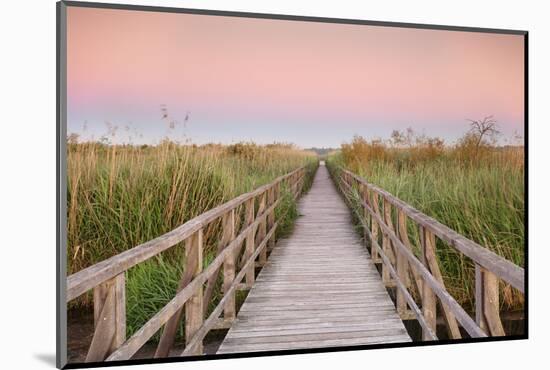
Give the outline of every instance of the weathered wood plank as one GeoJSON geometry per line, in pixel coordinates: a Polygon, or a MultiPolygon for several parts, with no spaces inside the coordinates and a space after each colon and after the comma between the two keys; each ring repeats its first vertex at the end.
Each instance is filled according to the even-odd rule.
{"type": "Polygon", "coordinates": [[[478,326],[487,333],[487,325],[484,313],[484,294],[483,269],[480,265],[476,264],[475,267],[475,319],[478,326]]]}
{"type": "MultiPolygon", "coordinates": [[[[407,216],[402,210],[398,210],[398,220],[399,238],[408,249],[412,251],[413,247],[409,237],[407,223],[407,216]]],[[[405,258],[405,262],[407,271],[406,275],[407,279],[406,285],[408,289],[411,286],[409,272],[411,272],[415,283],[417,292],[421,295],[422,289],[422,280],[419,274],[416,269],[409,264],[405,258]]]]}
{"type": "MultiPolygon", "coordinates": [[[[268,190],[268,206],[271,206],[274,202],[276,198],[276,186],[272,187],[268,190]]],[[[275,222],[275,211],[273,210],[274,211],[270,212],[267,218],[267,229],[270,230],[273,226],[275,222]]],[[[268,242],[268,247],[267,245],[266,251],[270,251],[274,248],[275,244],[275,235],[273,235],[268,242]]]]}
{"type": "Polygon", "coordinates": [[[392,335],[372,337],[354,338],[339,339],[317,340],[302,341],[290,342],[270,343],[242,344],[227,344],[220,348],[217,353],[243,353],[263,351],[279,351],[297,349],[334,347],[345,346],[355,346],[385,343],[403,343],[403,332],[396,335],[392,335]]]}
{"type": "MultiPolygon", "coordinates": [[[[382,218],[386,218],[385,206],[381,212],[379,203],[380,205],[379,197],[377,193],[373,192],[372,195],[373,198],[372,201],[374,211],[382,218]]],[[[386,234],[382,233],[382,250],[388,257],[390,254],[390,240],[386,234]]],[[[387,265],[383,263],[382,268],[382,280],[386,286],[390,285],[391,281],[387,265]]],[[[391,257],[389,260],[392,261],[391,257]]]]}
{"type": "Polygon", "coordinates": [[[499,282],[496,275],[476,265],[476,322],[482,323],[481,327],[491,336],[504,336],[505,334],[500,316],[499,297],[499,282]]]}
{"type": "MultiPolygon", "coordinates": [[[[167,357],[173,345],[177,331],[183,312],[183,308],[181,308],[171,317],[165,325],[158,345],[154,357],[157,358],[167,357]]],[[[185,269],[182,277],[179,283],[176,293],[178,293],[191,282],[195,274],[194,265],[191,265],[191,268],[187,267],[185,269]]],[[[187,262],[192,261],[196,261],[198,258],[198,248],[193,248],[193,237],[189,237],[185,242],[186,258],[187,262]]]]}
{"type": "Polygon", "coordinates": [[[265,327],[283,324],[292,325],[310,324],[316,327],[331,323],[338,326],[343,326],[365,324],[377,322],[383,323],[389,327],[400,326],[402,322],[397,315],[393,319],[388,319],[388,315],[392,312],[384,310],[385,311],[364,313],[351,316],[342,314],[338,315],[320,315],[315,317],[309,316],[296,317],[264,316],[251,316],[238,318],[231,329],[240,331],[240,327],[246,330],[252,326],[262,331],[265,327]]]}
{"type": "MultiPolygon", "coordinates": [[[[264,218],[260,223],[258,228],[257,237],[257,244],[259,245],[263,240],[266,234],[267,228],[267,218],[264,218]]],[[[264,212],[266,206],[267,198],[267,194],[264,192],[260,197],[258,209],[258,213],[261,214],[264,212]]],[[[260,267],[263,267],[267,261],[267,249],[263,249],[259,256],[258,262],[260,267]]]]}
{"type": "Polygon", "coordinates": [[[235,344],[240,345],[270,343],[278,343],[315,341],[332,340],[340,340],[360,338],[368,339],[368,338],[389,336],[402,335],[407,335],[404,327],[392,329],[384,328],[356,330],[341,330],[321,331],[305,333],[302,331],[296,331],[292,334],[283,334],[278,331],[273,333],[262,333],[267,335],[262,336],[258,335],[240,333],[228,339],[224,340],[224,345],[230,345],[235,344]]]}
{"type": "MultiPolygon", "coordinates": [[[[222,216],[222,235],[217,247],[217,255],[228,245],[230,241],[234,239],[235,235],[235,210],[233,209],[227,213],[222,216]]],[[[219,275],[220,269],[214,273],[214,274],[209,280],[205,289],[204,296],[204,305],[205,315],[207,314],[208,304],[212,296],[219,275]]]]}
{"type": "MultiPolygon", "coordinates": [[[[246,238],[245,253],[244,257],[246,262],[249,258],[253,255],[255,247],[255,236],[256,228],[253,227],[248,233],[246,238]]],[[[245,214],[245,221],[247,225],[252,225],[254,218],[254,197],[246,203],[245,214]]],[[[246,279],[246,283],[248,287],[252,287],[255,279],[255,271],[253,263],[247,268],[246,279]]]]}
{"type": "Polygon", "coordinates": [[[109,354],[113,352],[122,345],[126,338],[126,310],[125,287],[125,275],[122,273],[100,285],[94,289],[94,324],[95,328],[93,338],[85,360],[87,362],[103,361],[109,354]]]}
{"type": "Polygon", "coordinates": [[[410,341],[402,322],[361,240],[354,231],[349,210],[338,194],[325,168],[321,166],[310,191],[299,202],[300,217],[296,223],[292,236],[276,244],[268,260],[256,280],[218,352],[224,353],[285,348],[314,348],[332,343],[343,345],[366,344],[377,341],[410,341]]]}
{"type": "MultiPolygon", "coordinates": [[[[88,362],[95,362],[104,360],[109,353],[110,347],[115,334],[115,317],[114,313],[115,309],[115,291],[109,287],[108,289],[96,288],[96,291],[100,289],[105,291],[106,295],[100,304],[95,307],[102,307],[97,316],[94,334],[85,361],[88,362]]],[[[99,296],[99,294],[93,294],[99,296]]]]}
{"type": "MultiPolygon", "coordinates": [[[[430,271],[436,280],[443,286],[445,286],[436,255],[436,242],[434,234],[424,229],[424,246],[423,251],[425,260],[430,271]]],[[[449,334],[452,339],[457,339],[462,337],[455,317],[450,308],[445,303],[441,302],[442,307],[449,334]]]]}
{"type": "MultiPolygon", "coordinates": [[[[231,322],[236,316],[236,307],[235,292],[230,290],[230,289],[234,282],[236,269],[236,253],[229,253],[224,261],[223,270],[224,268],[223,283],[223,288],[224,296],[227,296],[227,300],[224,307],[224,319],[231,322]]],[[[229,240],[233,240],[235,237],[235,213],[233,209],[228,215],[224,223],[224,234],[229,235],[229,240]]]]}
{"type": "MultiPolygon", "coordinates": [[[[423,316],[431,331],[435,332],[436,328],[437,312],[436,297],[430,285],[424,280],[422,286],[423,287],[422,296],[422,310],[423,316]]],[[[433,253],[433,239],[432,234],[422,226],[421,231],[422,238],[421,239],[422,262],[428,271],[430,267],[430,263],[429,261],[433,253]]],[[[423,334],[422,336],[423,340],[429,340],[427,330],[423,330],[423,334]]]]}
{"type": "MultiPolygon", "coordinates": [[[[203,298],[203,286],[201,283],[195,291],[194,295],[186,302],[185,309],[185,338],[187,344],[203,324],[204,317],[203,298]]],[[[191,249],[197,249],[197,253],[194,253],[195,258],[193,260],[189,259],[188,262],[187,269],[192,270],[194,279],[203,271],[203,230],[199,229],[193,237],[191,249]]],[[[200,344],[196,345],[194,354],[202,354],[203,349],[202,342],[200,344]]]]}

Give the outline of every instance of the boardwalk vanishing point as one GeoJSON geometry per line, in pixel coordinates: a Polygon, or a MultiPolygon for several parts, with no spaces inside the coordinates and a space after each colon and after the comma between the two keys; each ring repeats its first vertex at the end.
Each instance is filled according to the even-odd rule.
{"type": "Polygon", "coordinates": [[[299,217],[290,238],[278,241],[240,310],[236,319],[217,353],[245,352],[330,347],[399,342],[407,342],[411,340],[389,296],[377,270],[353,225],[350,211],[339,194],[325,166],[321,165],[317,171],[311,189],[299,202],[299,217]]]}

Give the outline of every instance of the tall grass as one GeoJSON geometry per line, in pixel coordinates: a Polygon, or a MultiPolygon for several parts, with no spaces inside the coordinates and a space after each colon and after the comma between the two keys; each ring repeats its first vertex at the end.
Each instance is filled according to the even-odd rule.
{"type": "MultiPolygon", "coordinates": [[[[227,146],[217,145],[180,145],[167,141],[157,146],[106,145],[95,142],[68,145],[68,274],[73,273],[163,234],[210,209],[241,194],[252,190],[303,165],[308,165],[308,183],[317,165],[316,155],[287,145],[277,144],[265,146],[244,143],[227,146]]],[[[130,333],[143,324],[174,296],[184,263],[183,248],[176,246],[163,254],[129,270],[127,276],[128,329],[130,333]]],[[[286,195],[276,211],[280,215],[285,215],[280,233],[289,228],[296,213],[292,198],[286,195]]],[[[214,258],[218,229],[209,227],[205,234],[205,265],[214,258]]],[[[91,305],[90,296],[85,296],[71,303],[71,307],[91,305]]]]}
{"type": "MultiPolygon", "coordinates": [[[[434,147],[418,145],[407,148],[395,148],[381,142],[369,142],[362,138],[358,138],[343,146],[341,152],[331,156],[328,161],[332,168],[342,166],[358,174],[370,182],[384,189],[459,233],[520,266],[524,265],[524,166],[522,148],[515,147],[505,148],[485,148],[475,153],[461,145],[450,147],[434,147]]],[[[437,254],[447,287],[453,296],[463,305],[473,307],[474,269],[469,260],[439,241],[437,248],[437,254]]],[[[514,308],[522,304],[522,296],[506,286],[503,296],[503,308],[514,308]]]]}

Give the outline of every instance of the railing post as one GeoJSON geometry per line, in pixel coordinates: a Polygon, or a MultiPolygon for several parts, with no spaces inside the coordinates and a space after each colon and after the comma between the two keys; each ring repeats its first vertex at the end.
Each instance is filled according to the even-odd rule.
{"type": "MultiPolygon", "coordinates": [[[[436,334],[436,296],[427,282],[423,280],[422,288],[423,286],[422,299],[422,314],[429,328],[436,334]]],[[[422,261],[423,263],[429,271],[429,265],[427,257],[431,246],[432,234],[422,226],[421,227],[422,261]]],[[[429,333],[423,329],[423,333],[422,340],[430,340],[429,333]]]]}
{"type": "MultiPolygon", "coordinates": [[[[276,185],[270,187],[268,191],[268,207],[270,207],[275,203],[276,189],[276,185]]],[[[274,224],[275,220],[275,209],[273,208],[270,212],[267,217],[267,226],[268,230],[271,230],[274,224]]],[[[271,238],[269,239],[268,244],[266,248],[269,252],[270,251],[274,248],[275,242],[275,234],[272,234],[271,238]]]]}
{"type": "Polygon", "coordinates": [[[476,264],[475,269],[476,267],[476,295],[475,299],[476,307],[476,322],[489,336],[504,336],[505,334],[500,317],[499,296],[499,282],[497,276],[491,272],[476,264]]]}
{"type": "MultiPolygon", "coordinates": [[[[374,242],[378,243],[379,227],[377,222],[374,217],[371,217],[371,241],[373,253],[372,254],[372,258],[374,263],[381,263],[381,259],[378,255],[378,249],[374,246],[374,242]]],[[[378,196],[376,192],[372,191],[372,200],[370,203],[371,207],[376,214],[380,215],[378,203],[378,196]]]]}
{"type": "Polygon", "coordinates": [[[295,191],[296,189],[296,194],[298,194],[300,178],[300,174],[298,170],[295,174],[294,180],[295,182],[296,187],[295,191]]]}
{"type": "MultiPolygon", "coordinates": [[[[396,251],[396,268],[399,281],[407,287],[408,287],[407,282],[408,273],[407,268],[406,258],[401,251],[396,251]]],[[[406,299],[401,289],[396,289],[396,305],[397,311],[403,318],[407,310],[407,304],[406,299]]]]}
{"type": "Polygon", "coordinates": [[[85,360],[87,362],[95,362],[102,361],[123,344],[126,338],[126,310],[125,287],[125,275],[122,273],[113,278],[95,287],[93,291],[94,305],[94,322],[95,328],[93,338],[85,360]]]}
{"type": "Polygon", "coordinates": [[[342,176],[342,180],[345,184],[349,185],[348,180],[348,175],[345,171],[342,176]]]}
{"type": "MultiPolygon", "coordinates": [[[[183,308],[175,313],[168,321],[165,325],[158,345],[154,357],[159,358],[167,357],[173,345],[183,312],[183,308]]],[[[191,282],[195,274],[194,267],[195,265],[193,261],[197,261],[198,248],[194,248],[194,234],[185,240],[185,268],[177,289],[176,292],[180,291],[191,282]]]]}
{"type": "MultiPolygon", "coordinates": [[[[383,250],[386,255],[395,268],[396,263],[396,259],[392,245],[391,239],[384,233],[383,236],[383,250]]],[[[384,197],[383,201],[384,219],[385,224],[390,230],[395,231],[391,217],[391,205],[384,197]]],[[[383,263],[382,270],[382,278],[385,285],[390,287],[395,285],[390,276],[389,269],[385,268],[383,263]]]]}
{"type": "MultiPolygon", "coordinates": [[[[427,264],[426,266],[434,278],[443,286],[445,286],[442,274],[440,270],[436,254],[436,242],[435,235],[431,232],[425,230],[424,234],[425,246],[422,253],[427,264]]],[[[448,306],[441,302],[444,317],[450,337],[454,339],[457,339],[462,337],[458,326],[456,318],[448,306]]]]}
{"type": "MultiPolygon", "coordinates": [[[[186,345],[187,345],[202,325],[204,320],[203,307],[203,288],[201,284],[197,291],[185,304],[185,331],[186,345]]],[[[186,249],[187,256],[196,256],[196,258],[190,258],[187,262],[187,268],[194,271],[192,277],[194,278],[202,272],[203,262],[203,230],[199,229],[193,236],[191,248],[186,249]],[[196,249],[196,253],[192,253],[191,249],[196,249]]],[[[203,350],[202,340],[201,343],[195,346],[194,354],[202,354],[203,350]]]]}
{"type": "MultiPolygon", "coordinates": [[[[411,251],[413,250],[411,242],[409,238],[407,226],[407,217],[403,210],[399,209],[398,212],[398,223],[399,237],[403,244],[411,251]]],[[[409,289],[411,285],[411,281],[409,272],[411,272],[419,295],[421,298],[423,290],[422,286],[423,282],[422,278],[414,267],[405,260],[406,278],[406,285],[409,289]]]]}
{"type": "MultiPolygon", "coordinates": [[[[266,235],[266,229],[267,217],[263,217],[258,227],[258,233],[256,243],[256,247],[262,242],[266,235]]],[[[258,212],[258,216],[262,215],[266,209],[266,205],[267,191],[261,194],[259,203],[258,212]]],[[[267,261],[267,249],[264,247],[260,253],[258,261],[259,261],[259,265],[263,267],[267,261]]]]}
{"type": "MultiPolygon", "coordinates": [[[[398,209],[398,226],[397,224],[398,232],[398,237],[407,248],[412,252],[412,246],[408,234],[407,221],[407,217],[405,213],[400,209],[398,209]]],[[[421,280],[419,276],[417,276],[416,271],[412,269],[406,258],[403,256],[405,267],[404,265],[405,271],[404,273],[405,277],[405,281],[403,281],[407,288],[411,288],[411,283],[410,272],[412,273],[415,280],[420,291],[421,280]]]]}
{"type": "MultiPolygon", "coordinates": [[[[235,237],[235,228],[234,215],[235,211],[233,208],[232,210],[224,214],[221,221],[222,225],[222,233],[221,238],[218,244],[217,251],[218,256],[235,237]],[[230,224],[228,223],[233,222],[230,224]]],[[[216,270],[216,271],[208,280],[204,294],[204,315],[207,315],[208,306],[218,280],[219,275],[221,267],[216,270]]]]}
{"type": "MultiPolygon", "coordinates": [[[[368,205],[368,199],[366,186],[362,183],[358,183],[359,187],[359,196],[361,203],[361,209],[363,210],[363,214],[362,216],[364,220],[363,222],[364,226],[363,233],[363,239],[365,243],[366,246],[370,245],[369,244],[368,237],[368,233],[366,229],[369,225],[368,220],[368,212],[363,204],[363,203],[367,203],[368,205]]],[[[372,256],[372,251],[372,247],[370,252],[372,256]]]]}
{"type": "MultiPolygon", "coordinates": [[[[228,253],[224,261],[223,269],[224,273],[223,278],[223,288],[224,296],[228,296],[227,300],[224,306],[224,319],[227,321],[234,321],[236,314],[236,310],[235,291],[228,293],[229,289],[233,283],[235,278],[235,266],[236,252],[228,253]]],[[[224,235],[229,235],[229,240],[234,240],[235,236],[235,211],[234,209],[224,216],[223,229],[224,227],[224,235]]]]}
{"type": "Polygon", "coordinates": [[[302,186],[303,177],[302,176],[302,169],[296,171],[293,176],[294,188],[294,192],[293,192],[295,200],[296,199],[297,199],[301,192],[302,186]]]}
{"type": "MultiPolygon", "coordinates": [[[[245,253],[245,263],[251,258],[254,252],[255,244],[255,228],[251,228],[246,238],[245,253]]],[[[247,226],[251,225],[254,221],[254,205],[255,200],[256,199],[252,198],[246,202],[245,211],[246,217],[245,221],[247,226]]],[[[248,269],[245,280],[246,280],[246,287],[251,288],[254,283],[255,279],[255,267],[253,262],[248,269]]]]}
{"type": "Polygon", "coordinates": [[[483,268],[479,265],[475,263],[475,315],[476,323],[481,329],[487,333],[487,325],[484,313],[484,295],[483,268]]]}

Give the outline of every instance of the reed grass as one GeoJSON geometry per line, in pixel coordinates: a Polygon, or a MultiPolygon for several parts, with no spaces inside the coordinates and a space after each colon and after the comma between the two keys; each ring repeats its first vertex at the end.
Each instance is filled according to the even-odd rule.
{"type": "MultiPolygon", "coordinates": [[[[379,141],[369,142],[362,138],[358,138],[343,146],[341,151],[328,157],[328,165],[333,169],[341,166],[348,169],[387,191],[461,234],[520,266],[524,266],[525,248],[524,162],[522,147],[485,147],[480,151],[474,151],[459,144],[451,147],[440,146],[436,148],[419,145],[406,148],[396,148],[379,141]]],[[[467,307],[473,308],[474,286],[474,268],[470,260],[438,240],[437,255],[447,288],[459,302],[467,307]]],[[[523,295],[503,284],[502,309],[513,309],[523,305],[523,295]]],[[[411,234],[418,233],[412,227],[411,234]]]]}
{"type": "MultiPolygon", "coordinates": [[[[261,146],[250,143],[241,143],[227,146],[217,145],[180,145],[167,141],[157,146],[107,145],[94,142],[68,144],[68,246],[67,271],[71,274],[163,234],[210,209],[269,182],[303,165],[307,165],[306,188],[317,165],[316,155],[282,144],[261,146]]],[[[184,265],[183,248],[175,246],[168,251],[129,270],[127,274],[127,304],[128,334],[132,333],[149,319],[173,297],[184,265]]],[[[283,188],[283,200],[275,211],[281,217],[278,235],[289,230],[297,213],[293,198],[283,188]]],[[[213,226],[205,231],[205,265],[214,259],[219,230],[213,226]]],[[[91,307],[91,298],[89,294],[71,302],[70,308],[91,307]]],[[[215,291],[213,302],[219,299],[219,291],[215,291]]]]}

